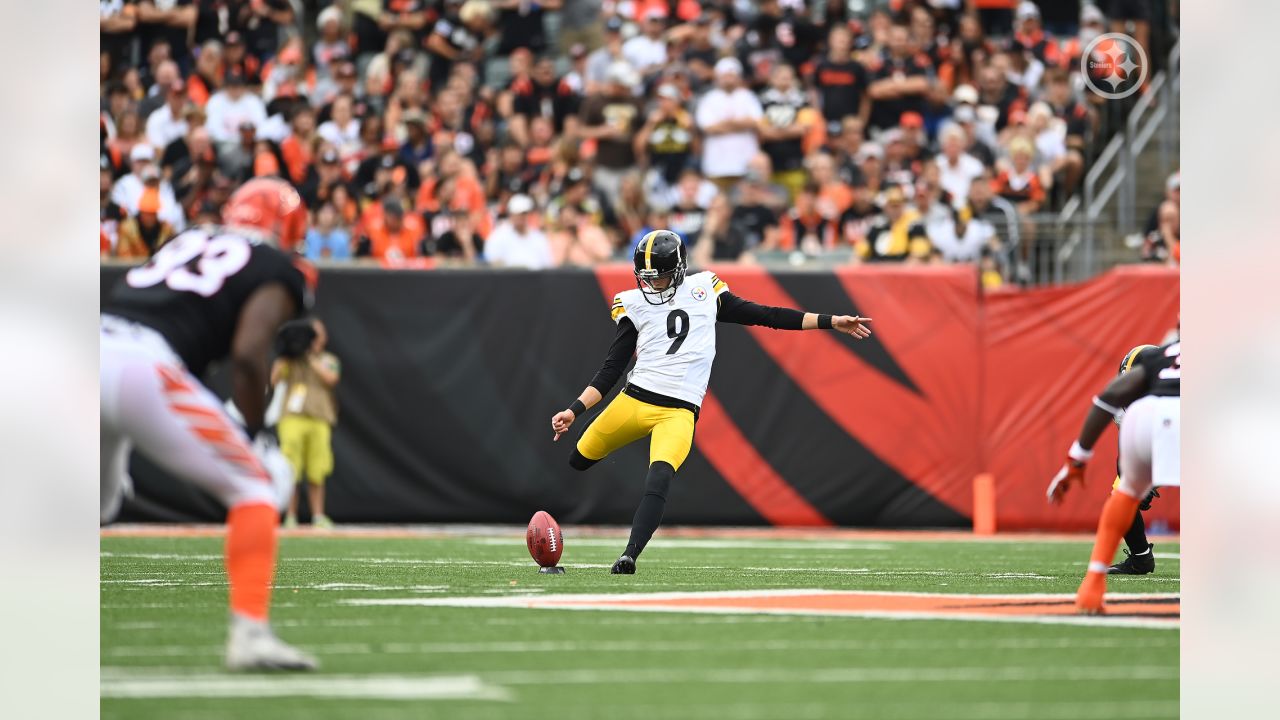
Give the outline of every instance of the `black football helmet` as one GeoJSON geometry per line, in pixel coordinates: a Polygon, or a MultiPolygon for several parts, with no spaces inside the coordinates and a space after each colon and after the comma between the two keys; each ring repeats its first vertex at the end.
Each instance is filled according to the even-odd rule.
{"type": "Polygon", "coordinates": [[[633,255],[634,274],[639,288],[649,304],[660,305],[670,301],[683,281],[687,267],[687,256],[683,242],[677,234],[669,230],[655,230],[647,233],[640,241],[633,255]]]}
{"type": "Polygon", "coordinates": [[[1160,350],[1156,345],[1143,344],[1132,348],[1123,358],[1119,369],[1118,374],[1123,374],[1141,363],[1144,357],[1150,352],[1160,350]]]}

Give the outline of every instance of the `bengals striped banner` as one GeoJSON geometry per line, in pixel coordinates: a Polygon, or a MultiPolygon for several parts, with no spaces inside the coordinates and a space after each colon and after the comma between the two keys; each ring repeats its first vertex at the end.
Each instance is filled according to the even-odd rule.
{"type": "MultiPolygon", "coordinates": [[[[694,524],[915,527],[962,527],[971,524],[974,477],[994,475],[998,529],[1090,530],[1114,477],[1114,435],[1105,435],[1089,471],[1086,492],[1073,493],[1064,507],[1048,507],[1043,492],[1080,425],[1090,398],[1113,376],[1124,353],[1136,344],[1159,343],[1177,324],[1179,284],[1175,270],[1127,266],[1074,286],[983,294],[972,268],[865,266],[819,272],[712,266],[735,294],[761,303],[872,317],[874,335],[862,342],[831,332],[788,332],[721,324],[711,385],[696,430],[694,450],[674,482],[664,522],[694,524]]],[[[591,271],[442,271],[324,268],[316,301],[345,372],[338,390],[340,421],[334,435],[336,470],[328,485],[331,515],[345,522],[525,522],[535,510],[548,510],[563,523],[629,523],[642,491],[648,444],[642,440],[580,474],[567,467],[571,443],[552,443],[548,418],[570,402],[598,369],[613,335],[608,306],[615,292],[635,286],[629,267],[620,264],[591,271]]],[[[223,512],[211,500],[135,458],[132,467],[137,493],[123,517],[135,520],[214,520],[223,512]]],[[[1148,520],[1177,529],[1178,505],[1175,490],[1156,502],[1148,520]]],[[[104,293],[123,270],[103,268],[104,293]]],[[[207,380],[215,390],[226,390],[226,378],[215,372],[207,380]]]]}

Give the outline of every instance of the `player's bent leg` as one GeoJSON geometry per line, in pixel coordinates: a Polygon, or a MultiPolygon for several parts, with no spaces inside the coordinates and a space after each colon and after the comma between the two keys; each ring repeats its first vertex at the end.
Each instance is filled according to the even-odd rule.
{"type": "Polygon", "coordinates": [[[276,526],[281,499],[277,483],[290,483],[290,470],[277,453],[279,464],[270,473],[238,427],[227,417],[216,397],[178,365],[154,362],[133,364],[124,377],[132,390],[120,402],[120,423],[141,452],[167,471],[202,488],[219,498],[229,509],[225,551],[232,621],[227,654],[228,667],[239,670],[289,669],[306,671],[317,667],[316,660],[275,638],[267,622],[276,546],[276,526]]]}
{"type": "Polygon", "coordinates": [[[1120,430],[1121,482],[1104,505],[1086,575],[1077,593],[1076,606],[1081,613],[1102,613],[1106,585],[1106,577],[1121,538],[1132,523],[1141,500],[1151,488],[1151,427],[1153,423],[1150,403],[1144,398],[1130,406],[1120,430]]]}
{"type": "Polygon", "coordinates": [[[1155,571],[1154,546],[1148,541],[1145,531],[1145,525],[1141,512],[1143,506],[1139,505],[1139,511],[1135,513],[1133,521],[1124,536],[1126,558],[1122,562],[1111,565],[1108,571],[1108,575],[1140,575],[1149,574],[1155,571]]]}
{"type": "Polygon", "coordinates": [[[112,522],[118,515],[125,495],[129,492],[128,459],[131,446],[127,438],[109,428],[104,418],[100,433],[100,524],[106,525],[112,522]]]}
{"type": "Polygon", "coordinates": [[[577,470],[585,470],[614,451],[647,435],[652,426],[644,422],[641,412],[645,404],[621,392],[609,404],[585,429],[580,437],[570,458],[570,466],[577,470]]]}

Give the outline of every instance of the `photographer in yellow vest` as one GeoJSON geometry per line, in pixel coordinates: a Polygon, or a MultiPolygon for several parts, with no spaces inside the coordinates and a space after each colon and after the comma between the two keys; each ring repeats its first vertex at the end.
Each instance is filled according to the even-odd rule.
{"type": "MultiPolygon", "coordinates": [[[[281,415],[277,428],[282,452],[294,467],[296,484],[305,477],[313,527],[332,528],[332,522],[325,512],[324,482],[333,469],[331,430],[337,419],[337,408],[333,391],[340,378],[340,363],[336,356],[326,351],[327,335],[323,324],[316,318],[295,321],[282,327],[277,339],[277,358],[272,366],[271,381],[273,388],[283,381],[285,385],[281,415]]],[[[298,492],[296,488],[289,502],[285,523],[286,528],[297,527],[298,492]]]]}

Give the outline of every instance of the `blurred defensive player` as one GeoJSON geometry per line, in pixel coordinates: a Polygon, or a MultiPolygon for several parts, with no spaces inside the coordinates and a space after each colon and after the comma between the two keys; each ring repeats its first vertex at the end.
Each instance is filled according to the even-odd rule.
{"type": "Polygon", "coordinates": [[[710,271],[687,275],[687,253],[678,235],[668,230],[654,230],[641,239],[632,257],[637,288],[616,294],[610,312],[618,327],[604,363],[591,382],[568,408],[555,414],[551,421],[555,441],[568,430],[578,416],[602,400],[616,384],[634,353],[638,357],[624,388],[583,432],[571,456],[570,466],[584,471],[614,451],[647,435],[651,436],[650,459],[643,496],[634,517],[629,543],[610,571],[615,574],[634,574],[638,557],[660,524],[671,480],[691,450],[695,422],[706,391],[715,354],[716,322],[726,322],[790,330],[834,329],[860,339],[870,336],[869,318],[823,315],[755,304],[730,294],[727,285],[710,271]]]}
{"type": "Polygon", "coordinates": [[[1059,502],[1072,486],[1083,482],[1085,465],[1092,456],[1092,448],[1111,420],[1124,409],[1124,420],[1120,430],[1121,481],[1104,506],[1086,575],[1077,593],[1076,606],[1081,613],[1097,614],[1102,612],[1108,566],[1125,531],[1132,523],[1141,499],[1155,486],[1178,485],[1180,480],[1180,342],[1174,342],[1142,357],[1141,363],[1115,379],[1095,398],[1078,438],[1069,450],[1067,461],[1050,483],[1047,494],[1051,503],[1059,502]]]}
{"type": "MultiPolygon", "coordinates": [[[[1149,510],[1153,499],[1159,496],[1157,488],[1153,487],[1144,497],[1130,527],[1123,536],[1127,547],[1124,560],[1111,566],[1108,570],[1109,575],[1140,575],[1153,573],[1155,569],[1154,546],[1148,541],[1142,512],[1149,510]]],[[[1143,357],[1153,352],[1159,352],[1159,347],[1152,345],[1140,345],[1130,350],[1123,359],[1118,374],[1122,374],[1139,365],[1143,357]]],[[[1113,491],[1120,485],[1120,462],[1117,456],[1116,477],[1113,484],[1113,491]]],[[[1117,416],[1115,422],[1120,425],[1123,416],[1117,416]]]]}
{"type": "Polygon", "coordinates": [[[275,558],[278,511],[292,484],[292,471],[262,430],[268,384],[268,357],[279,325],[299,314],[309,302],[312,271],[275,247],[296,242],[305,232],[306,212],[296,191],[284,181],[262,178],[245,183],[229,198],[223,213],[224,226],[202,226],[183,233],[162,247],[147,263],[131,270],[113,290],[102,310],[100,344],[101,418],[101,522],[108,523],[116,516],[128,484],[127,461],[132,446],[165,470],[213,494],[228,507],[225,559],[230,589],[231,624],[226,657],[228,668],[240,670],[312,670],[317,661],[274,637],[267,620],[275,558]],[[233,400],[246,421],[243,429],[228,417],[217,397],[197,380],[211,362],[230,359],[233,400]]]}

